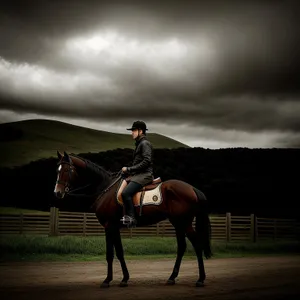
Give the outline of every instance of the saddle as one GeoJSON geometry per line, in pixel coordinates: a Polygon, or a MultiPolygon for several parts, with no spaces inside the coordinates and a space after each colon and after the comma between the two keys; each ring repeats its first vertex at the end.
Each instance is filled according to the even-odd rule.
{"type": "Polygon", "coordinates": [[[145,186],[140,190],[142,191],[146,191],[151,190],[157,187],[158,184],[162,182],[160,177],[156,178],[152,181],[152,183],[145,186]]]}
{"type": "MultiPolygon", "coordinates": [[[[157,205],[161,204],[162,200],[161,189],[161,185],[162,181],[160,177],[154,179],[151,183],[145,186],[138,192],[133,196],[133,205],[136,207],[140,206],[140,216],[142,211],[142,206],[147,205],[157,205]]],[[[119,187],[118,187],[116,195],[117,201],[119,204],[123,206],[122,192],[127,185],[128,183],[126,179],[123,179],[120,183],[119,187]]]]}

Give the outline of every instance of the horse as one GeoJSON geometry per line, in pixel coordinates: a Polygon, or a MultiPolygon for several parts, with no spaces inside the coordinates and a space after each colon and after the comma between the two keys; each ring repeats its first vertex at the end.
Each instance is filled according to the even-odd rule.
{"type": "MultiPolygon", "coordinates": [[[[159,177],[154,179],[152,183],[142,188],[134,197],[134,205],[137,221],[136,227],[141,227],[151,225],[167,219],[174,226],[177,240],[177,255],[172,272],[165,285],[174,285],[179,273],[181,262],[187,247],[186,236],[191,243],[197,256],[199,276],[195,287],[203,287],[206,276],[203,258],[203,254],[207,259],[212,256],[211,245],[211,226],[207,206],[207,199],[203,192],[184,181],[173,179],[163,181],[159,177]],[[196,217],[195,230],[192,224],[196,217]]],[[[122,199],[122,190],[126,186],[128,179],[120,172],[113,173],[104,169],[102,166],[74,154],[61,153],[57,151],[58,160],[57,177],[54,190],[56,201],[61,201],[66,196],[74,196],[85,197],[85,203],[95,214],[99,222],[105,229],[107,275],[100,287],[104,288],[109,287],[113,277],[114,248],[122,269],[123,278],[119,284],[122,288],[128,286],[128,281],[130,277],[125,259],[120,230],[125,225],[120,222],[124,211],[122,199]],[[87,190],[82,194],[77,194],[81,190],[87,190]]]]}

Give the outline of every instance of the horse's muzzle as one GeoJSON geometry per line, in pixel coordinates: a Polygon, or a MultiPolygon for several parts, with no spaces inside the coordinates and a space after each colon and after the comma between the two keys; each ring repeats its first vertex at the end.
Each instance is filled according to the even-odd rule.
{"type": "Polygon", "coordinates": [[[64,193],[60,191],[56,191],[58,192],[54,192],[54,194],[56,197],[56,198],[60,199],[64,198],[65,193],[64,193]]]}

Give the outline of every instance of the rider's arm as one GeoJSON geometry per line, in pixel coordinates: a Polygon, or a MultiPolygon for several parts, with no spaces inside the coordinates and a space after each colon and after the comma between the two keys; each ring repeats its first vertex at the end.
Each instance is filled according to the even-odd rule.
{"type": "Polygon", "coordinates": [[[143,159],[140,163],[137,164],[127,168],[128,172],[137,172],[141,171],[145,169],[151,164],[152,158],[152,147],[149,141],[145,141],[141,143],[140,147],[142,148],[141,151],[141,152],[143,159]]]}

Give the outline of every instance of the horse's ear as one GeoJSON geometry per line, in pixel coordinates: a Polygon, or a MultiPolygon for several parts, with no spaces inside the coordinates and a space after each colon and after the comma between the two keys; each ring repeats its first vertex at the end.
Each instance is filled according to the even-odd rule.
{"type": "Polygon", "coordinates": [[[70,162],[71,160],[68,154],[64,151],[64,155],[66,159],[70,162]]]}
{"type": "Polygon", "coordinates": [[[57,155],[59,159],[61,159],[63,155],[57,150],[57,155]]]}

